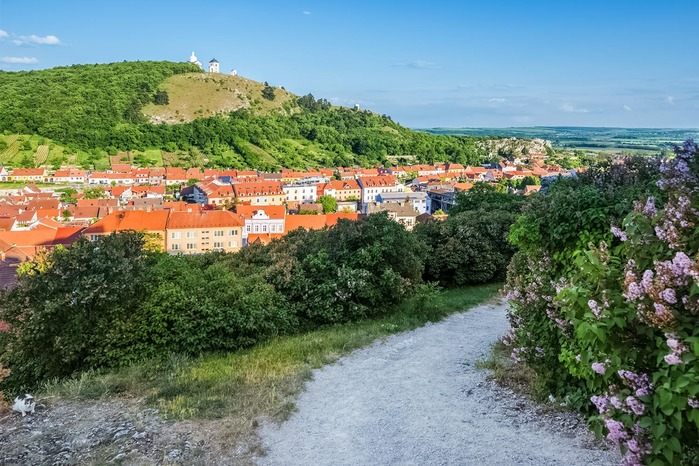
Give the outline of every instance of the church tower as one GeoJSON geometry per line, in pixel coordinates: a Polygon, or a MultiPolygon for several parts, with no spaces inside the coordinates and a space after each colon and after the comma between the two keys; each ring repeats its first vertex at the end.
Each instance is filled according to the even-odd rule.
{"type": "Polygon", "coordinates": [[[219,63],[214,57],[213,59],[209,61],[209,73],[219,73],[219,63]]]}
{"type": "Polygon", "coordinates": [[[201,62],[199,62],[193,51],[188,61],[190,63],[197,65],[198,67],[203,69],[202,66],[201,62]]]}

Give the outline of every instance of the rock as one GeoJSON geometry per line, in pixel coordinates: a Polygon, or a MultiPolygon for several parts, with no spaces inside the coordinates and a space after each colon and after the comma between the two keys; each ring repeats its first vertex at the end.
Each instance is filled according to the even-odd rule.
{"type": "Polygon", "coordinates": [[[126,453],[119,453],[119,454],[113,457],[110,461],[110,463],[113,463],[122,461],[127,455],[126,453]]]}
{"type": "Polygon", "coordinates": [[[137,432],[136,434],[132,435],[132,439],[137,440],[138,440],[146,438],[147,434],[146,432],[137,432]]]}

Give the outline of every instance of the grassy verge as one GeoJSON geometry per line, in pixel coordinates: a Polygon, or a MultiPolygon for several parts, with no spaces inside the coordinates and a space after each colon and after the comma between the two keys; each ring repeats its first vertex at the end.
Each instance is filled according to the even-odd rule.
{"type": "Polygon", "coordinates": [[[477,368],[489,370],[491,373],[489,378],[495,381],[498,385],[506,387],[517,393],[529,395],[538,401],[543,401],[545,397],[545,393],[540,389],[535,372],[525,364],[521,363],[516,363],[510,356],[511,350],[500,341],[494,344],[489,358],[477,364],[477,368]]]}
{"type": "Polygon", "coordinates": [[[227,354],[215,354],[194,358],[188,358],[174,355],[164,361],[148,362],[109,372],[86,372],[73,379],[46,384],[42,389],[41,398],[97,399],[114,395],[139,396],[146,395],[148,403],[160,409],[165,416],[176,419],[210,419],[225,418],[225,424],[233,438],[251,433],[256,426],[256,419],[262,415],[278,420],[286,418],[294,409],[293,398],[303,387],[314,369],[336,360],[341,356],[391,334],[407,331],[493,299],[497,296],[499,285],[494,284],[444,291],[416,298],[404,304],[391,315],[380,319],[369,319],[355,323],[337,325],[305,334],[281,337],[246,350],[227,354]]]}

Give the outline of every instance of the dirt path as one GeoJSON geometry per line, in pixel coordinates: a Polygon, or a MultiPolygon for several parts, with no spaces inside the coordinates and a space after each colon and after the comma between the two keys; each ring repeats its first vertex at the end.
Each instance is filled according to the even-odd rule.
{"type": "Polygon", "coordinates": [[[355,352],[335,364],[317,371],[298,401],[298,411],[282,426],[266,425],[261,429],[262,441],[269,454],[256,460],[261,465],[491,465],[611,465],[620,463],[620,456],[615,450],[603,450],[594,441],[581,420],[570,414],[543,414],[536,405],[485,380],[486,374],[475,367],[477,362],[487,357],[492,343],[507,331],[506,305],[490,304],[407,333],[391,337],[386,341],[355,352]]]}

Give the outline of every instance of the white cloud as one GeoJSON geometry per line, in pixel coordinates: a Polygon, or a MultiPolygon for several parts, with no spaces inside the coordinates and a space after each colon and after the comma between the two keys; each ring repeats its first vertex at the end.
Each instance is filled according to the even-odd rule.
{"type": "Polygon", "coordinates": [[[623,108],[626,111],[630,111],[628,112],[632,111],[632,108],[627,105],[624,105],[623,108]]]}
{"type": "Polygon", "coordinates": [[[507,101],[507,99],[503,98],[492,98],[487,102],[494,103],[503,103],[507,101]]]}
{"type": "Polygon", "coordinates": [[[578,108],[568,103],[565,103],[559,108],[563,111],[567,113],[588,113],[588,110],[585,108],[578,108]]]}
{"type": "Polygon", "coordinates": [[[8,32],[4,31],[5,30],[0,30],[0,38],[4,38],[9,36],[8,32]]]}
{"type": "Polygon", "coordinates": [[[665,100],[670,104],[674,106],[675,100],[674,96],[667,96],[665,100]]]}
{"type": "Polygon", "coordinates": [[[60,45],[61,43],[60,39],[56,36],[52,35],[43,36],[31,35],[26,36],[20,36],[12,42],[18,45],[28,44],[51,45],[60,45]]]}
{"type": "Polygon", "coordinates": [[[15,64],[34,64],[38,63],[38,59],[34,57],[9,57],[0,57],[0,62],[4,63],[15,64]]]}
{"type": "Polygon", "coordinates": [[[312,14],[311,11],[305,10],[307,11],[303,11],[303,14],[306,15],[310,15],[312,14]]]}

